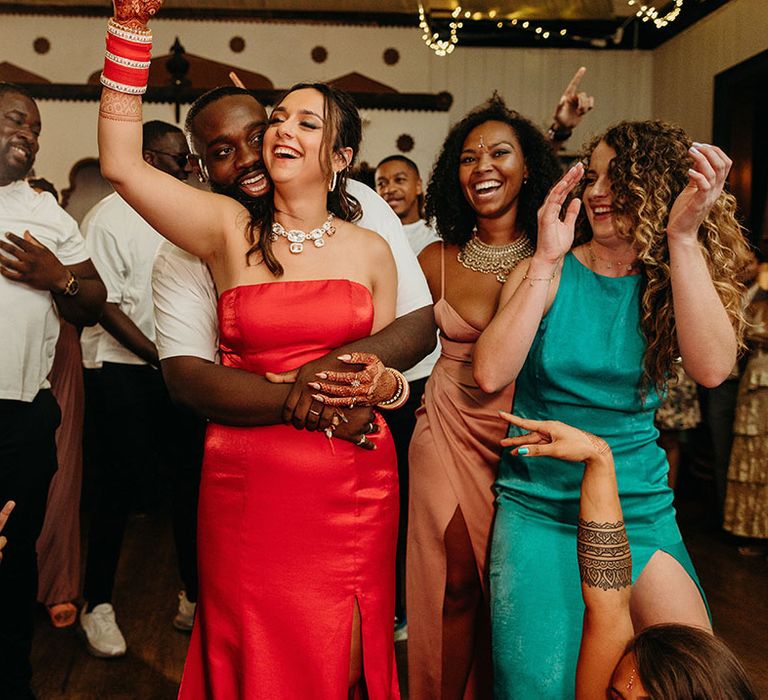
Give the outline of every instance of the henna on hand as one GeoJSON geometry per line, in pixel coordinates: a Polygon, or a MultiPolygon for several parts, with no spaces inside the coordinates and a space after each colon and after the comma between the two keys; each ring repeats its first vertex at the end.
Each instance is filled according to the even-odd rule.
{"type": "Polygon", "coordinates": [[[583,430],[581,431],[588,439],[592,445],[599,455],[603,455],[610,450],[609,444],[603,439],[593,434],[583,430]]]}
{"type": "Polygon", "coordinates": [[[581,581],[588,587],[599,588],[606,591],[610,589],[618,590],[632,586],[632,570],[631,553],[623,521],[612,523],[599,523],[579,518],[577,530],[577,554],[581,581]]]}
{"type": "Polygon", "coordinates": [[[154,17],[162,5],[162,0],[114,0],[114,16],[116,21],[125,26],[140,29],[144,29],[151,18],[154,17]]]}
{"type": "Polygon", "coordinates": [[[398,380],[390,373],[377,356],[370,353],[352,353],[339,358],[347,364],[366,365],[360,372],[345,372],[325,371],[317,373],[318,378],[326,381],[309,383],[310,387],[322,393],[312,395],[313,399],[330,406],[376,405],[392,397],[397,390],[398,380]]]}

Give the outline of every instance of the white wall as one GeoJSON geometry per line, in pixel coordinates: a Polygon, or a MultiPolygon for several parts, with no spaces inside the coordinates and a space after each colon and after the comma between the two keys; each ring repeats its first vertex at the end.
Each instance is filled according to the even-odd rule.
{"type": "Polygon", "coordinates": [[[768,49],[768,2],[764,0],[733,0],[654,51],[654,74],[653,113],[655,117],[675,122],[684,127],[695,140],[707,142],[712,138],[713,99],[715,75],[759,53],[768,49]]]}
{"type": "MultiPolygon", "coordinates": [[[[596,109],[574,136],[571,146],[576,148],[593,133],[622,118],[664,118],[681,124],[698,140],[710,140],[714,75],[768,48],[768,0],[733,0],[653,52],[602,52],[597,50],[460,48],[449,57],[436,57],[423,45],[417,28],[381,28],[315,24],[311,25],[252,22],[155,20],[155,55],[165,54],[178,35],[188,52],[264,74],[279,88],[307,79],[331,79],[355,70],[404,92],[450,92],[455,100],[450,113],[365,110],[365,138],[361,159],[373,163],[396,151],[396,138],[406,132],[415,139],[415,149],[410,154],[426,176],[450,124],[498,89],[511,106],[545,127],[562,89],[579,64],[589,66],[583,87],[596,96],[596,109]],[[315,64],[310,57],[312,47],[323,45],[330,55],[324,64],[315,64]],[[387,66],[381,57],[385,49],[397,48],[402,59],[394,66],[387,66]],[[247,46],[239,55],[228,48],[232,36],[243,36],[247,46]]],[[[104,20],[85,18],[1,15],[0,61],[8,61],[42,75],[55,82],[82,83],[102,64],[104,20]],[[51,41],[51,50],[46,55],[35,54],[32,45],[35,38],[43,36],[51,41]]],[[[95,124],[97,107],[95,103],[40,101],[44,124],[37,172],[64,188],[71,165],[81,158],[96,155],[95,124]]],[[[173,121],[173,108],[169,105],[146,105],[145,117],[173,121]]]]}
{"type": "MultiPolygon", "coordinates": [[[[582,85],[596,96],[597,108],[573,138],[575,148],[593,132],[627,116],[640,119],[651,117],[653,62],[651,53],[583,51],[555,49],[500,49],[460,48],[449,57],[435,57],[421,41],[418,29],[268,23],[162,20],[154,20],[155,55],[166,54],[177,35],[188,52],[267,75],[279,89],[306,79],[332,79],[355,70],[403,92],[451,92],[455,103],[449,113],[364,110],[365,138],[361,158],[372,164],[396,151],[396,137],[407,132],[416,142],[410,155],[427,175],[450,124],[498,89],[511,106],[546,128],[557,100],[574,71],[583,63],[590,69],[582,85]],[[318,65],[310,59],[311,49],[320,44],[330,53],[326,62],[318,65]],[[381,56],[387,48],[397,48],[402,59],[394,66],[387,66],[381,56]],[[235,35],[245,38],[246,49],[237,55],[229,49],[229,39],[235,35]]],[[[83,83],[102,63],[104,19],[1,15],[0,61],[9,61],[58,83],[83,83]],[[35,53],[31,44],[40,36],[48,37],[52,48],[45,56],[35,53]]],[[[66,186],[70,166],[80,158],[96,155],[96,103],[41,101],[43,132],[36,171],[61,187],[66,186]]],[[[145,117],[173,121],[173,108],[169,105],[146,105],[145,117]]]]}

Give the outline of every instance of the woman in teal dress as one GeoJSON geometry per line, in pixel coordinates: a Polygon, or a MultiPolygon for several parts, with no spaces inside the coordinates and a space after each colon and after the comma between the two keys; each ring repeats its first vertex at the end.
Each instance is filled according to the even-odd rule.
{"type": "MultiPolygon", "coordinates": [[[[676,357],[682,356],[685,372],[704,386],[715,386],[726,378],[736,358],[743,326],[737,283],[733,281],[746,249],[734,216],[735,202],[722,188],[731,163],[718,147],[691,143],[682,130],[659,121],[618,124],[589,144],[581,199],[572,199],[561,222],[560,211],[584,174],[584,164],[576,164],[553,189],[540,211],[538,247],[529,265],[520,265],[505,286],[497,315],[476,344],[473,373],[486,392],[516,379],[515,413],[525,419],[562,421],[605,438],[615,456],[618,484],[633,559],[631,609],[635,631],[665,621],[710,628],[708,613],[696,575],[677,528],[663,451],[657,446],[654,413],[676,357]],[[580,243],[571,249],[582,199],[586,215],[580,222],[580,243]]],[[[574,543],[581,481],[570,465],[549,457],[527,458],[505,452],[496,484],[497,510],[491,552],[491,598],[496,698],[572,699],[583,611],[574,543]]]]}

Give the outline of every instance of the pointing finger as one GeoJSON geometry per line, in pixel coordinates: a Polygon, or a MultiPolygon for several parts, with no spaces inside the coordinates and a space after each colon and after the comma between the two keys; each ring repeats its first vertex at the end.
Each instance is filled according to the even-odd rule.
{"type": "Polygon", "coordinates": [[[245,86],[235,71],[231,71],[228,76],[233,84],[235,86],[242,89],[246,89],[245,86]]]}
{"type": "Polygon", "coordinates": [[[586,67],[582,66],[576,72],[570,81],[568,85],[565,90],[564,95],[569,97],[575,95],[577,91],[580,82],[586,72],[586,67]]]}

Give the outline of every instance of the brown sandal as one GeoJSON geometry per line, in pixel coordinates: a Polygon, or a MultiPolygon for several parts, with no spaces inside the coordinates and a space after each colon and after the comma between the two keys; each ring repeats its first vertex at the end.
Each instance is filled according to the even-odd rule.
{"type": "Polygon", "coordinates": [[[73,625],[77,617],[77,608],[73,603],[67,602],[46,606],[54,628],[63,628],[73,625]]]}

